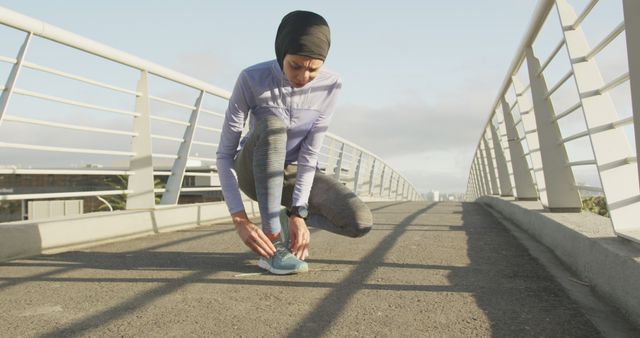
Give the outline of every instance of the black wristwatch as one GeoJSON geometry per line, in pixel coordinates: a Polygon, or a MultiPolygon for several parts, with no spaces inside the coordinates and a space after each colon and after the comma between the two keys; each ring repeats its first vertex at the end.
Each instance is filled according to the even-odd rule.
{"type": "Polygon", "coordinates": [[[308,215],[308,210],[306,206],[292,206],[287,212],[287,216],[291,217],[289,216],[295,215],[304,219],[306,219],[308,215]]]}

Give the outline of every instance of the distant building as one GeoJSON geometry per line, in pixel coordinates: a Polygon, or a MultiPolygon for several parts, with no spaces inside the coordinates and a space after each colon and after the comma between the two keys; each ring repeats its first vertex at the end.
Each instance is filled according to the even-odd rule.
{"type": "Polygon", "coordinates": [[[440,195],[439,191],[432,190],[426,194],[426,200],[429,201],[435,202],[440,201],[440,195]]]}

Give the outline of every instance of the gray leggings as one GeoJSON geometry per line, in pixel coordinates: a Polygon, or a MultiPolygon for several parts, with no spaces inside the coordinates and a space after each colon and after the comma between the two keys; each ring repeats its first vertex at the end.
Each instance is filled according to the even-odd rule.
{"type": "MultiPolygon", "coordinates": [[[[234,165],[240,188],[246,195],[258,202],[263,231],[268,234],[280,233],[281,229],[279,214],[282,206],[290,207],[296,178],[297,165],[285,165],[286,145],[287,139],[286,126],[280,118],[275,116],[267,116],[255,122],[254,129],[251,135],[235,159],[234,165]]],[[[306,221],[307,225],[350,237],[360,237],[370,231],[373,222],[372,214],[366,205],[349,189],[332,177],[316,171],[309,197],[309,215],[306,221]]]]}

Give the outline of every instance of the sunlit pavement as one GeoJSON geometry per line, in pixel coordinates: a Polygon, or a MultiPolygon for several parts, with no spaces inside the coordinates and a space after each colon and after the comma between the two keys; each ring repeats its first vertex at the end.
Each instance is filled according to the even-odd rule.
{"type": "Polygon", "coordinates": [[[141,337],[228,336],[353,336],[514,337],[568,336],[579,337],[599,336],[599,332],[551,276],[501,224],[478,204],[464,203],[387,202],[369,204],[374,214],[376,227],[364,238],[350,239],[322,231],[313,231],[309,274],[288,276],[276,276],[263,273],[257,266],[257,257],[244,247],[229,224],[220,224],[184,231],[163,234],[61,254],[0,263],[0,336],[137,336],[141,337]]]}

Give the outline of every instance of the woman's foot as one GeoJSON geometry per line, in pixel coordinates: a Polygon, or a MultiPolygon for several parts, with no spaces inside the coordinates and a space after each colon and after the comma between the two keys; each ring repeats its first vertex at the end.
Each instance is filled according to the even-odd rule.
{"type": "Polygon", "coordinates": [[[269,259],[262,257],[259,259],[258,266],[263,269],[267,270],[271,273],[281,275],[303,273],[308,272],[308,264],[294,256],[290,251],[290,250],[281,239],[277,239],[272,243],[276,248],[276,254],[269,259]]]}

